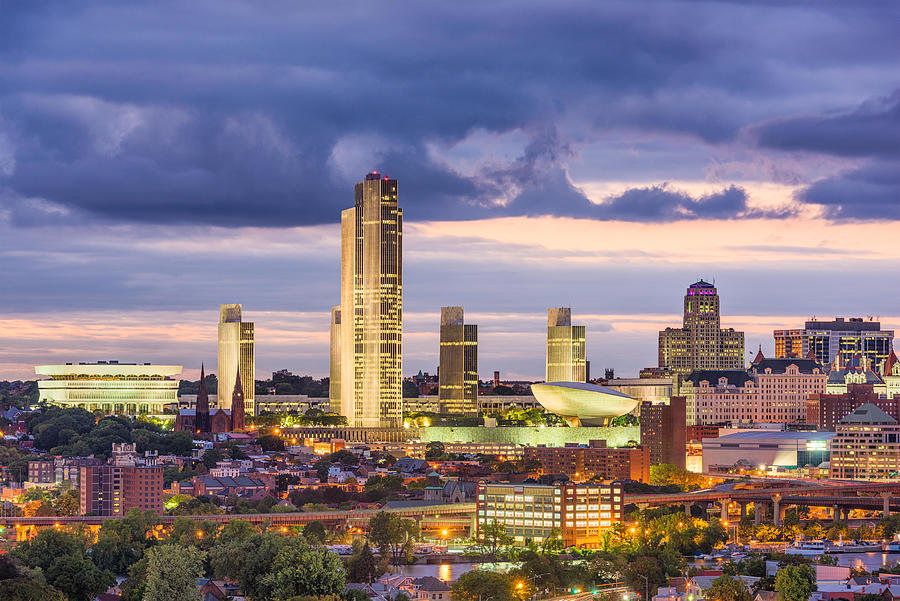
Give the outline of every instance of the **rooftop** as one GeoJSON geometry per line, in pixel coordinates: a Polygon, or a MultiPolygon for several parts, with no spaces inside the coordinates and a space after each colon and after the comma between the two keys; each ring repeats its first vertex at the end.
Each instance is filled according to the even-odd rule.
{"type": "Polygon", "coordinates": [[[874,404],[870,403],[865,403],[839,421],[842,424],[882,424],[896,425],[897,421],[874,404]]]}
{"type": "Polygon", "coordinates": [[[752,430],[727,434],[716,438],[703,440],[720,441],[778,440],[809,441],[828,440],[835,436],[835,433],[830,431],[803,431],[761,430],[752,430]]]}

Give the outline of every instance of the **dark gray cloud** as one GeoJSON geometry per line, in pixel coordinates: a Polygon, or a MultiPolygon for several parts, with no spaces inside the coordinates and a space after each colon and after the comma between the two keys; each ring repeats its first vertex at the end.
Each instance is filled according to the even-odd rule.
{"type": "Polygon", "coordinates": [[[822,153],[845,157],[868,157],[895,158],[900,157],[900,89],[888,97],[871,99],[852,111],[823,116],[790,118],[767,124],[758,130],[759,141],[762,146],[784,150],[798,150],[822,153]]]}
{"type": "Polygon", "coordinates": [[[899,162],[876,161],[850,171],[820,180],[798,193],[799,199],[805,202],[824,205],[827,217],[834,219],[877,220],[900,220],[900,166],[899,162]]]}
{"type": "MultiPolygon", "coordinates": [[[[410,219],[459,219],[508,214],[553,214],[605,218],[569,181],[566,166],[580,160],[577,147],[612,132],[659,136],[705,149],[725,145],[748,126],[798,112],[848,104],[847,88],[860,98],[881,93],[897,74],[896,6],[849,8],[837,2],[805,5],[705,3],[671,0],[637,6],[630,2],[475,2],[382,6],[358,1],[335,6],[285,2],[163,2],[133,5],[99,0],[85,3],[22,3],[4,8],[0,34],[0,209],[17,224],[41,223],[41,211],[49,207],[85,221],[272,226],[334,222],[352,198],[352,184],[373,166],[400,179],[403,203],[410,219]],[[432,151],[450,148],[478,130],[494,134],[520,133],[526,140],[517,158],[473,157],[476,167],[463,170],[432,151]],[[359,139],[355,160],[343,164],[335,149],[359,139]]],[[[687,199],[661,185],[634,192],[614,205],[630,218],[656,220],[696,215],[750,215],[738,193],[729,190],[708,199],[687,199]]],[[[616,179],[618,173],[596,173],[597,179],[616,179]]],[[[844,154],[863,152],[862,140],[844,154]]]]}

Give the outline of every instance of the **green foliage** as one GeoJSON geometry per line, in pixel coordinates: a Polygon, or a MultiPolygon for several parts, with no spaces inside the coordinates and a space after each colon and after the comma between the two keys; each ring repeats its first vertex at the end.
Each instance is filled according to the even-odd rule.
{"type": "Polygon", "coordinates": [[[226,577],[240,583],[243,592],[254,601],[274,601],[296,596],[341,595],[344,590],[344,570],[339,557],[323,547],[313,547],[302,537],[281,535],[270,533],[258,533],[243,538],[219,542],[211,551],[210,564],[216,577],[226,577]]]}
{"type": "Polygon", "coordinates": [[[31,578],[25,577],[17,577],[0,581],[0,599],[7,601],[67,601],[66,596],[59,590],[47,584],[31,578]]]}
{"type": "Polygon", "coordinates": [[[383,558],[390,558],[392,565],[399,565],[410,558],[413,542],[419,537],[419,530],[417,524],[412,520],[402,519],[395,514],[381,511],[369,520],[369,539],[376,547],[383,558]]]}
{"type": "Polygon", "coordinates": [[[666,570],[659,558],[651,556],[641,556],[628,563],[623,572],[623,577],[630,590],[641,591],[644,598],[648,599],[655,595],[658,587],[666,584],[666,570]]]}
{"type": "Polygon", "coordinates": [[[302,533],[305,538],[312,544],[323,544],[327,538],[327,531],[324,524],[320,521],[316,520],[309,523],[303,528],[302,533]]]}
{"type": "Polygon", "coordinates": [[[379,577],[385,572],[381,564],[377,559],[371,549],[367,541],[354,552],[348,560],[346,565],[348,581],[356,583],[371,583],[379,577]]]}
{"type": "Polygon", "coordinates": [[[285,447],[283,439],[275,435],[266,435],[258,437],[258,441],[263,451],[270,452],[277,452],[284,451],[285,447]]]}
{"type": "Polygon", "coordinates": [[[753,597],[749,589],[743,580],[726,575],[715,579],[705,593],[707,599],[713,599],[717,601],[752,601],[753,597]]]}
{"type": "Polygon", "coordinates": [[[87,541],[84,537],[53,529],[40,530],[33,540],[23,542],[15,547],[11,553],[29,568],[38,569],[46,576],[47,582],[64,593],[72,601],[89,601],[97,594],[105,590],[115,582],[111,572],[99,570],[86,555],[87,541]]]}
{"type": "Polygon", "coordinates": [[[205,451],[202,456],[201,461],[206,468],[209,469],[216,467],[217,462],[222,461],[223,457],[222,453],[216,448],[212,448],[205,451]]]}
{"type": "Polygon", "coordinates": [[[127,573],[129,567],[140,559],[148,545],[150,532],[158,522],[158,516],[152,511],[142,512],[136,508],[132,508],[125,517],[119,520],[108,520],[104,521],[98,534],[98,538],[91,551],[91,558],[100,569],[110,570],[115,573],[122,574],[127,573]]]}
{"type": "Polygon", "coordinates": [[[151,548],[147,553],[146,582],[142,601],[197,601],[197,591],[195,579],[203,575],[203,563],[207,553],[195,548],[171,544],[166,544],[151,548]]]}
{"type": "Polygon", "coordinates": [[[94,454],[99,457],[108,457],[113,443],[137,443],[137,449],[139,453],[149,450],[180,455],[190,455],[193,446],[191,432],[166,432],[156,423],[139,418],[135,420],[122,416],[106,416],[96,419],[94,415],[82,409],[48,406],[38,413],[33,413],[26,418],[27,431],[35,437],[35,448],[50,450],[52,454],[68,457],[94,454]]]}
{"type": "Polygon", "coordinates": [[[167,489],[173,482],[180,482],[188,480],[198,475],[198,472],[187,465],[185,465],[180,468],[174,466],[165,468],[164,473],[164,485],[167,489]]]}
{"type": "Polygon", "coordinates": [[[68,490],[57,498],[53,504],[54,514],[60,516],[74,516],[79,515],[80,509],[80,502],[78,490],[68,490]]]}
{"type": "Polygon", "coordinates": [[[46,577],[49,583],[64,593],[70,601],[91,601],[98,594],[103,592],[116,582],[112,572],[99,570],[85,555],[64,555],[57,558],[46,572],[46,577]]]}
{"type": "Polygon", "coordinates": [[[493,520],[483,526],[479,526],[478,532],[476,533],[474,550],[481,555],[484,559],[496,560],[503,549],[512,545],[513,541],[512,537],[507,534],[505,525],[493,520]]]}
{"type": "Polygon", "coordinates": [[[451,601],[481,601],[485,599],[491,599],[491,601],[517,601],[514,591],[514,585],[511,577],[507,574],[478,569],[463,573],[451,586],[451,601]]]}
{"type": "Polygon", "coordinates": [[[808,565],[788,565],[780,569],[776,576],[775,585],[775,589],[779,596],[780,601],[808,601],[809,597],[816,589],[816,578],[814,568],[808,565]]]}
{"type": "Polygon", "coordinates": [[[439,459],[443,457],[445,453],[445,447],[443,443],[439,441],[431,441],[426,444],[425,459],[439,459]]]}
{"type": "Polygon", "coordinates": [[[660,464],[650,466],[650,484],[660,486],[676,485],[683,491],[697,490],[705,484],[705,479],[702,475],[694,473],[670,464],[660,464]]]}
{"type": "Polygon", "coordinates": [[[779,540],[781,537],[781,530],[773,524],[767,524],[763,523],[756,527],[756,538],[763,542],[767,542],[779,540]]]}

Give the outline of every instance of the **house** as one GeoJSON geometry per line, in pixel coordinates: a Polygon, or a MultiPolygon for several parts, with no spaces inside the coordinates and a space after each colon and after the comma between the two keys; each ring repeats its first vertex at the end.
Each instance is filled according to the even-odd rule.
{"type": "Polygon", "coordinates": [[[450,598],[450,588],[448,584],[442,580],[431,576],[428,576],[414,579],[412,584],[415,588],[415,595],[411,597],[412,601],[448,601],[450,598]]]}

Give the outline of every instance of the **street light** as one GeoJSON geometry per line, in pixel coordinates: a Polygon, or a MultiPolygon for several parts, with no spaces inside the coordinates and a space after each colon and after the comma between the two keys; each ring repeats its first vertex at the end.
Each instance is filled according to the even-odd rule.
{"type": "Polygon", "coordinates": [[[645,597],[645,601],[650,601],[649,590],[649,579],[646,575],[642,574],[637,575],[644,579],[645,583],[645,591],[646,595],[645,597]]]}

